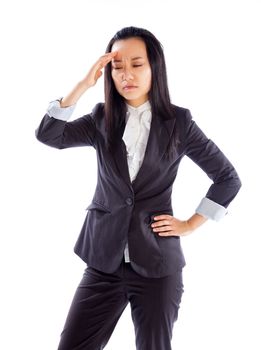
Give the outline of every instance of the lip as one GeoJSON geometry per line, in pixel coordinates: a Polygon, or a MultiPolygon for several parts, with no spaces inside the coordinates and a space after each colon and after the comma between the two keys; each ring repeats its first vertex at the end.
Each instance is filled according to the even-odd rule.
{"type": "Polygon", "coordinates": [[[128,91],[133,90],[137,88],[137,86],[129,85],[128,85],[124,87],[123,88],[124,91],[128,91]]]}

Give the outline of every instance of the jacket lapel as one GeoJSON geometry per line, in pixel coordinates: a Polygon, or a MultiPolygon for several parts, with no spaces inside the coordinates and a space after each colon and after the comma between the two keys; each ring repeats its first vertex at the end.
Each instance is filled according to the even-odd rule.
{"type": "Polygon", "coordinates": [[[119,146],[115,152],[115,161],[119,171],[127,185],[133,190],[138,189],[146,180],[151,174],[153,169],[161,159],[166,150],[168,144],[170,140],[175,123],[174,119],[160,120],[157,116],[152,116],[151,125],[147,144],[143,161],[135,179],[132,183],[129,174],[127,159],[127,153],[125,144],[123,140],[119,141],[119,146]]]}

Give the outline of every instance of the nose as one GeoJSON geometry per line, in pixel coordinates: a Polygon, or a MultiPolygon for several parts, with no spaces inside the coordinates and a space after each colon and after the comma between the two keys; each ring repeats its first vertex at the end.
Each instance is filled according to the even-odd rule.
{"type": "Polygon", "coordinates": [[[124,68],[122,74],[122,80],[127,80],[125,81],[132,80],[133,80],[133,74],[131,70],[127,68],[124,68]]]}

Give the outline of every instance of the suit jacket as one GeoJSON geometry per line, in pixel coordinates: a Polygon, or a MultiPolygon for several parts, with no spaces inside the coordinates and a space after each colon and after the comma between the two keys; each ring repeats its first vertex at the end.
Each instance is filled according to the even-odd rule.
{"type": "Polygon", "coordinates": [[[71,122],[58,120],[45,115],[36,131],[36,136],[38,140],[50,146],[61,149],[69,147],[82,146],[94,146],[97,156],[98,176],[96,189],[92,201],[89,206],[81,231],[74,248],[75,253],[90,266],[106,273],[114,273],[122,261],[125,246],[128,241],[131,264],[136,272],[146,277],[163,277],[186,265],[179,237],[175,236],[167,237],[161,237],[154,233],[150,225],[155,214],[166,214],[173,215],[171,199],[172,189],[182,157],[187,155],[214,181],[205,196],[211,200],[223,206],[227,207],[237,193],[241,185],[240,180],[232,164],[213,142],[209,140],[193,120],[188,109],[173,105],[175,117],[163,120],[156,115],[152,116],[150,132],[143,162],[135,180],[131,183],[129,175],[125,145],[123,140],[119,139],[119,145],[114,154],[109,153],[105,144],[106,139],[104,109],[104,103],[98,103],[90,113],[71,122]],[[174,128],[178,128],[179,134],[179,144],[176,152],[170,157],[166,157],[166,150],[172,136],[174,128]]]}

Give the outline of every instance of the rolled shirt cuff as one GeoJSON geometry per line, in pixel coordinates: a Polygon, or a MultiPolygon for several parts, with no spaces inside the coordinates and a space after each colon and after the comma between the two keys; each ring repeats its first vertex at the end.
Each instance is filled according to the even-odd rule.
{"type": "Polygon", "coordinates": [[[66,107],[62,107],[61,108],[60,103],[61,98],[50,102],[48,108],[47,107],[47,112],[49,116],[59,120],[66,121],[68,121],[72,115],[75,108],[76,104],[66,107]]]}
{"type": "Polygon", "coordinates": [[[218,221],[224,217],[227,213],[227,209],[221,205],[213,201],[206,197],[204,197],[201,201],[199,205],[196,209],[196,213],[201,215],[209,219],[213,219],[212,220],[218,221]]]}

